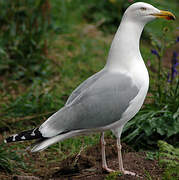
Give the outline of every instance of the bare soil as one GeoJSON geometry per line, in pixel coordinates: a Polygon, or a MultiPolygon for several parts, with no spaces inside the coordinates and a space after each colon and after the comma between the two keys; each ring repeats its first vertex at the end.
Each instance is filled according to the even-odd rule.
{"type": "MultiPolygon", "coordinates": [[[[72,180],[80,179],[81,180],[85,179],[90,180],[103,180],[109,174],[101,168],[101,152],[100,143],[95,146],[90,147],[78,154],[74,156],[68,158],[63,161],[55,168],[53,166],[53,170],[49,169],[45,176],[41,176],[42,179],[65,180],[67,179],[72,180]]],[[[147,176],[150,176],[154,180],[160,180],[161,178],[162,170],[159,166],[157,160],[150,160],[146,158],[146,152],[136,152],[125,144],[122,144],[123,148],[122,150],[124,167],[125,169],[136,173],[140,177],[136,177],[128,175],[121,175],[116,179],[123,180],[130,180],[147,179],[147,176]]],[[[116,142],[114,139],[107,139],[106,152],[108,166],[113,169],[117,171],[118,169],[116,142]]]]}
{"type": "MultiPolygon", "coordinates": [[[[60,165],[61,169],[56,172],[52,175],[53,179],[57,180],[58,179],[77,179],[100,180],[105,179],[108,173],[101,169],[101,153],[100,144],[97,145],[89,148],[78,156],[74,156],[67,159],[63,161],[60,165]]],[[[160,179],[161,173],[162,175],[162,170],[158,165],[157,161],[155,160],[147,160],[145,152],[136,152],[134,151],[129,147],[124,144],[122,144],[123,148],[122,152],[123,156],[123,160],[124,166],[125,169],[136,173],[136,174],[142,178],[139,179],[147,179],[146,175],[149,173],[153,180],[156,179],[160,179]]],[[[111,168],[117,171],[118,169],[117,154],[116,145],[116,141],[112,139],[107,139],[106,152],[107,159],[108,165],[111,168]]],[[[140,178],[128,175],[122,175],[117,178],[120,180],[137,180],[140,178]]]]}
{"type": "MultiPolygon", "coordinates": [[[[40,169],[40,171],[29,174],[22,171],[22,175],[12,175],[4,174],[4,175],[0,173],[0,179],[25,180],[42,180],[40,179],[47,180],[78,180],[103,180],[109,174],[101,168],[101,151],[100,144],[96,145],[91,147],[86,148],[86,149],[81,151],[80,153],[66,159],[59,163],[45,164],[39,159],[38,161],[38,153],[32,154],[32,158],[35,158],[37,161],[37,169],[40,169]]],[[[161,180],[161,176],[163,172],[162,168],[159,167],[157,160],[151,160],[147,159],[145,152],[136,152],[130,147],[123,143],[122,145],[122,149],[124,168],[129,171],[135,172],[139,177],[132,176],[128,175],[119,175],[116,179],[123,180],[137,180],[144,179],[148,180],[149,176],[152,180],[161,180]]],[[[106,139],[107,144],[106,145],[106,153],[108,166],[113,169],[117,171],[118,169],[117,152],[116,143],[115,139],[106,139]]],[[[58,153],[53,157],[58,159],[58,153]]]]}

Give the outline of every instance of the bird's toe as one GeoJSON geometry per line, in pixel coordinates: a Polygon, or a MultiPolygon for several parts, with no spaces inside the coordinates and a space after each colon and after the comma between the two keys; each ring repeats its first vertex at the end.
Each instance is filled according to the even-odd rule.
{"type": "Polygon", "coordinates": [[[116,171],[107,167],[108,166],[103,166],[102,169],[107,172],[109,173],[114,172],[116,171]]]}

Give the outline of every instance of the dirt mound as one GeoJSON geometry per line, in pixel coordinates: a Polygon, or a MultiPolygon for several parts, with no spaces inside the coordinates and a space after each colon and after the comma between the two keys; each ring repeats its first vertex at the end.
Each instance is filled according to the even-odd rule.
{"type": "MultiPolygon", "coordinates": [[[[51,178],[55,180],[69,179],[76,180],[74,179],[100,180],[105,179],[105,177],[109,174],[105,172],[104,172],[101,167],[101,151],[100,144],[97,145],[89,148],[77,155],[72,157],[70,157],[61,162],[60,166],[59,164],[60,169],[51,175],[51,178]]],[[[162,174],[162,170],[158,165],[157,161],[155,160],[150,160],[146,158],[146,154],[143,152],[136,152],[125,144],[122,144],[123,148],[122,150],[124,167],[127,170],[134,172],[143,179],[148,179],[146,178],[150,176],[152,180],[159,179],[160,179],[160,175],[162,174]]],[[[112,139],[107,139],[106,141],[107,143],[106,148],[107,162],[109,167],[113,169],[118,170],[117,154],[116,144],[116,141],[112,139]]],[[[138,177],[134,177],[129,175],[122,175],[117,178],[117,179],[122,180],[135,180],[139,179],[138,177]]]]}

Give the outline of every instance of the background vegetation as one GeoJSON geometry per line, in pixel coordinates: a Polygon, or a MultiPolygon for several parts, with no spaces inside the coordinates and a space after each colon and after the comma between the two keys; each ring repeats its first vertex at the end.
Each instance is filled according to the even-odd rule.
{"type": "MultiPolygon", "coordinates": [[[[15,0],[13,1],[8,0],[4,1],[0,1],[1,12],[0,23],[0,84],[0,130],[2,137],[23,130],[32,128],[43,122],[48,117],[64,105],[67,98],[77,85],[78,85],[88,77],[101,69],[105,63],[112,38],[118,26],[123,13],[130,4],[137,1],[117,0],[106,0],[102,1],[94,0],[89,1],[77,0],[55,0],[51,1],[45,0],[33,0],[25,1],[15,0]]],[[[142,35],[141,52],[150,73],[150,88],[146,102],[143,108],[137,115],[137,116],[126,125],[122,138],[126,142],[138,150],[145,149],[155,150],[158,140],[165,140],[175,146],[179,146],[179,87],[178,68],[179,37],[178,20],[170,22],[161,19],[153,22],[147,25],[142,35]]],[[[0,144],[0,170],[9,172],[13,172],[16,165],[20,173],[23,168],[23,171],[32,171],[34,165],[25,162],[29,157],[28,153],[22,151],[30,144],[28,142],[24,144],[20,143],[8,145],[0,144]]],[[[50,147],[46,152],[47,157],[41,155],[45,162],[49,163],[53,161],[52,157],[54,153],[60,153],[61,157],[59,161],[79,151],[80,148],[97,143],[99,139],[99,134],[95,134],[87,137],[79,137],[67,140],[50,147]]],[[[150,3],[159,8],[172,11],[176,16],[179,16],[179,4],[177,0],[170,1],[164,0],[149,0],[145,2],[150,3]]],[[[112,136],[111,132],[107,132],[107,136],[112,136]]]]}

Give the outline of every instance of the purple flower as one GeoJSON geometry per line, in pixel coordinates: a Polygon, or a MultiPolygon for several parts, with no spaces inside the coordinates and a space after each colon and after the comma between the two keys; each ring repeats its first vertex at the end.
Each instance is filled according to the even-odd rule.
{"type": "Polygon", "coordinates": [[[173,53],[172,62],[171,75],[171,79],[173,80],[178,73],[177,68],[178,64],[179,65],[177,57],[178,57],[178,53],[174,51],[173,53]]]}
{"type": "Polygon", "coordinates": [[[151,52],[152,54],[157,55],[158,55],[158,52],[154,49],[152,49],[151,52]]]}
{"type": "Polygon", "coordinates": [[[176,40],[176,44],[177,43],[179,42],[179,35],[176,40]]]}
{"type": "Polygon", "coordinates": [[[178,73],[177,68],[177,67],[179,64],[177,57],[178,59],[178,53],[174,51],[173,54],[171,62],[172,63],[171,72],[171,76],[170,73],[168,73],[167,78],[167,82],[172,83],[172,82],[178,73]]]}
{"type": "Polygon", "coordinates": [[[178,53],[174,51],[173,54],[172,61],[172,65],[173,65],[177,66],[178,62],[177,56],[178,58],[178,53]]]}
{"type": "Polygon", "coordinates": [[[152,49],[151,52],[152,54],[156,55],[159,60],[160,58],[160,56],[158,52],[156,51],[158,50],[152,49]]]}

